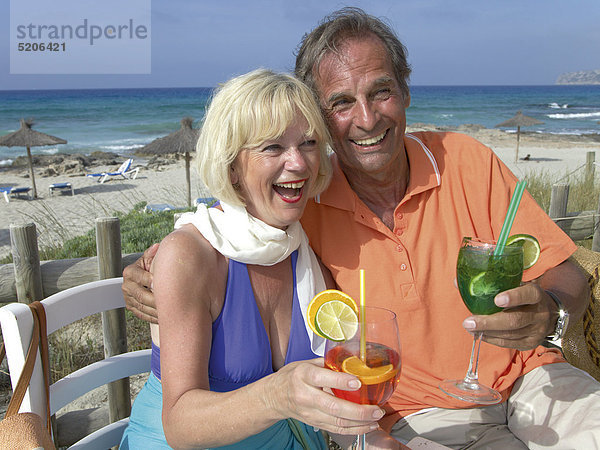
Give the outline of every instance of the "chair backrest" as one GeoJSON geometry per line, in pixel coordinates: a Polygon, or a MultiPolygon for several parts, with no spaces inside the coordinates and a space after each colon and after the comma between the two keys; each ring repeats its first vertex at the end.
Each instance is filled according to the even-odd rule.
{"type": "Polygon", "coordinates": [[[123,173],[127,172],[130,168],[133,162],[133,158],[129,158],[124,162],[122,164],[117,171],[119,173],[123,173]]]}
{"type": "MultiPolygon", "coordinates": [[[[126,307],[121,290],[122,278],[113,278],[93,282],[67,289],[42,300],[46,313],[48,335],[61,328],[82,318],[104,311],[126,307]]],[[[150,349],[113,356],[97,362],[76,371],[50,385],[50,410],[52,414],[79,397],[95,388],[116,380],[140,373],[150,372],[150,349]]],[[[13,388],[15,387],[22,370],[33,327],[33,319],[28,305],[20,303],[12,303],[0,308],[0,323],[5,344],[7,359],[13,388]]],[[[21,406],[20,412],[35,412],[45,420],[46,415],[44,385],[40,358],[38,354],[30,385],[21,406]]],[[[126,421],[116,434],[116,442],[112,445],[117,445],[126,421]]],[[[107,430],[115,429],[115,425],[107,427],[107,430]]],[[[102,435],[101,430],[94,435],[102,435]]]]}

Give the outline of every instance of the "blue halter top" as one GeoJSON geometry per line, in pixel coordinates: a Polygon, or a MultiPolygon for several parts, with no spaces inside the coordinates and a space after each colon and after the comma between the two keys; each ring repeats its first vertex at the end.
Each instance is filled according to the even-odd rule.
{"type": "MultiPolygon", "coordinates": [[[[212,343],[209,364],[209,375],[210,391],[225,392],[237,389],[273,373],[271,347],[253,292],[246,264],[229,259],[228,274],[225,298],[221,312],[212,325],[212,343]]],[[[296,287],[296,265],[298,252],[294,251],[291,256],[293,279],[293,301],[290,332],[285,364],[296,361],[319,357],[312,352],[299,304],[296,287]]],[[[160,380],[160,349],[152,344],[152,371],[160,380]]]]}

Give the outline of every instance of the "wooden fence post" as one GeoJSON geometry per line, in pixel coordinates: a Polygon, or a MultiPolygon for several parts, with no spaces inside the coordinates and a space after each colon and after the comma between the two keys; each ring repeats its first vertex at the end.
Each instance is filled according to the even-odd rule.
{"type": "Polygon", "coordinates": [[[585,176],[586,180],[593,180],[595,173],[595,152],[591,151],[590,151],[586,153],[586,165],[585,176]]]}
{"type": "MultiPolygon", "coordinates": [[[[548,215],[553,219],[565,217],[567,212],[567,207],[569,192],[569,184],[556,184],[552,186],[550,205],[548,215]]],[[[563,228],[560,221],[556,223],[562,228],[563,228]]]]}
{"type": "MultiPolygon", "coordinates": [[[[118,218],[96,218],[96,234],[99,278],[104,279],[122,276],[121,246],[120,223],[118,218]]],[[[107,357],[127,352],[127,342],[125,308],[120,308],[116,310],[107,311],[102,313],[102,320],[104,339],[104,352],[107,357]]],[[[131,408],[130,389],[129,379],[125,378],[108,384],[109,418],[111,423],[129,416],[131,408]]]]}
{"type": "Polygon", "coordinates": [[[34,301],[43,299],[43,294],[41,273],[36,228],[34,223],[29,223],[25,224],[19,225],[10,224],[10,230],[11,248],[15,278],[15,284],[18,302],[29,304],[34,301]]]}

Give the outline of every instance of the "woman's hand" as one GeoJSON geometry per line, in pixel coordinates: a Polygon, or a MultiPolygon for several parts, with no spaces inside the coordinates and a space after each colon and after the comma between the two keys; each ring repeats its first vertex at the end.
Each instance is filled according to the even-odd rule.
{"type": "Polygon", "coordinates": [[[353,375],[333,371],[323,367],[323,358],[313,360],[297,362],[286,365],[274,374],[266,378],[265,389],[263,399],[267,404],[266,406],[275,410],[284,418],[291,417],[318,428],[337,434],[358,434],[367,433],[378,428],[377,422],[384,414],[384,410],[375,405],[360,405],[336,397],[330,392],[331,388],[353,391],[360,388],[360,381],[353,375]]]}

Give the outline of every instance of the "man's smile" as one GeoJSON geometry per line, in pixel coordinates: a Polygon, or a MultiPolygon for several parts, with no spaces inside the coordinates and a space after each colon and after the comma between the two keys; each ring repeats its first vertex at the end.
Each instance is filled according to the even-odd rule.
{"type": "Polygon", "coordinates": [[[389,129],[380,135],[374,137],[358,140],[350,140],[355,144],[361,146],[368,146],[375,145],[381,142],[385,137],[386,136],[389,129]]]}

